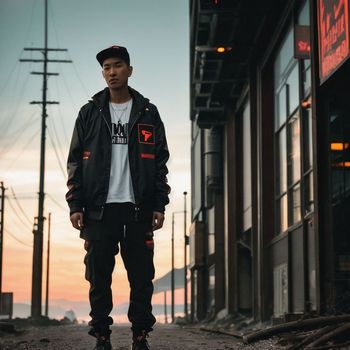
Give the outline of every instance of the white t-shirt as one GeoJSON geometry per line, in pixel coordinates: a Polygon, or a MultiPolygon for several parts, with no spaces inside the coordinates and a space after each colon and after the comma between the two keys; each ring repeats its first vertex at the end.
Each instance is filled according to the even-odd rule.
{"type": "Polygon", "coordinates": [[[134,195],[130,171],[128,149],[128,126],[132,104],[132,98],[130,100],[124,103],[118,104],[110,102],[109,104],[112,126],[112,153],[109,188],[106,203],[125,202],[130,202],[135,203],[134,195]]]}

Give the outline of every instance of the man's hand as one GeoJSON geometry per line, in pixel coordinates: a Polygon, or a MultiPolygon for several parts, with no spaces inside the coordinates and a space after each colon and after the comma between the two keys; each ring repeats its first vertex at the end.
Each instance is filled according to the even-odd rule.
{"type": "Polygon", "coordinates": [[[154,213],[153,211],[152,228],[154,231],[161,228],[163,226],[164,218],[164,213],[155,211],[154,213]]]}
{"type": "Polygon", "coordinates": [[[74,228],[78,230],[81,230],[83,227],[84,226],[83,221],[83,213],[81,212],[74,212],[70,217],[71,222],[74,228]]]}

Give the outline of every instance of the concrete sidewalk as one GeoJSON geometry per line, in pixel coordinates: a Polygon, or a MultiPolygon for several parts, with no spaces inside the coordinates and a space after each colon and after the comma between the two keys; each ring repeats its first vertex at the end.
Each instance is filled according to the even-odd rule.
{"type": "MultiPolygon", "coordinates": [[[[271,342],[268,341],[250,346],[244,345],[236,338],[232,336],[202,331],[197,326],[190,326],[182,327],[175,325],[169,325],[157,324],[153,332],[150,334],[149,341],[152,350],[178,350],[195,349],[216,350],[233,349],[237,350],[242,349],[275,349],[271,342]]],[[[39,350],[43,349],[58,350],[92,350],[96,341],[91,336],[87,335],[88,326],[82,325],[64,325],[62,326],[32,327],[24,329],[21,333],[5,335],[0,338],[0,350],[24,349],[39,350]]],[[[129,326],[123,325],[121,326],[113,326],[111,340],[114,350],[126,350],[130,349],[131,340],[131,334],[129,326]]]]}

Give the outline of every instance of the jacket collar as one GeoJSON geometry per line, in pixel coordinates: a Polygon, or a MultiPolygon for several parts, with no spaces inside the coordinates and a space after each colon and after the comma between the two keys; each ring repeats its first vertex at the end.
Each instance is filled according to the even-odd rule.
{"type": "MultiPolygon", "coordinates": [[[[134,89],[128,86],[129,92],[133,100],[133,104],[131,114],[136,114],[148,105],[149,101],[150,100],[144,97],[144,96],[134,89]]],[[[92,101],[100,108],[98,109],[105,109],[109,110],[109,106],[108,104],[110,100],[110,96],[108,87],[106,87],[106,88],[97,93],[92,97],[92,101]]]]}
{"type": "MultiPolygon", "coordinates": [[[[129,130],[130,132],[132,127],[135,123],[142,110],[149,104],[149,99],[144,97],[144,96],[134,89],[130,87],[128,87],[131,96],[133,100],[132,108],[131,110],[129,122],[130,127],[129,130]]],[[[92,98],[92,102],[102,111],[105,117],[110,127],[111,125],[111,118],[110,111],[109,107],[110,95],[108,87],[95,94],[92,98]]]]}

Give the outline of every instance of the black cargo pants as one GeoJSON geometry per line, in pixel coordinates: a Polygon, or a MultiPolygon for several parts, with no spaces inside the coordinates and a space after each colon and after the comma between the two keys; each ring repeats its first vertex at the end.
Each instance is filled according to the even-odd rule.
{"type": "Polygon", "coordinates": [[[130,301],[128,313],[128,318],[132,325],[132,330],[135,335],[143,331],[150,332],[156,320],[152,313],[152,307],[151,302],[153,291],[154,266],[153,259],[152,218],[150,213],[146,215],[135,211],[133,203],[112,203],[105,206],[102,220],[85,219],[83,230],[81,236],[85,241],[86,254],[84,260],[86,267],[85,277],[90,283],[89,297],[91,309],[90,315],[92,319],[89,323],[91,327],[89,334],[94,335],[98,334],[108,336],[110,332],[109,327],[113,322],[113,318],[109,315],[113,308],[111,284],[115,263],[115,256],[119,251],[120,245],[121,254],[127,273],[130,286],[130,301]]]}

